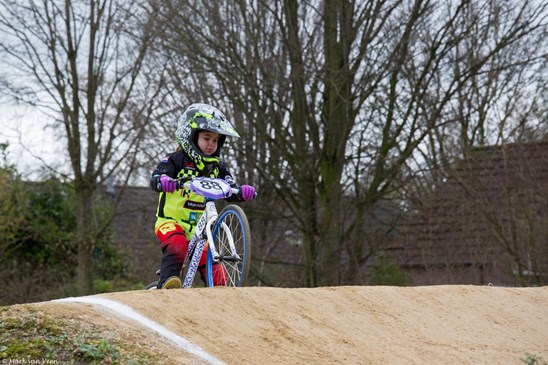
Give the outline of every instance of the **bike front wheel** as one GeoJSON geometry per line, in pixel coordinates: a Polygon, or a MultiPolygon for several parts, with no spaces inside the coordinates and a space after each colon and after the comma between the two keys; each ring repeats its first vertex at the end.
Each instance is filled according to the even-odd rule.
{"type": "Polygon", "coordinates": [[[219,255],[219,258],[214,258],[210,250],[208,250],[206,267],[207,277],[207,282],[209,287],[218,286],[240,287],[245,285],[249,271],[251,251],[251,237],[249,225],[247,218],[243,210],[239,206],[231,204],[225,207],[220,213],[214,226],[213,233],[213,243],[219,255]]]}

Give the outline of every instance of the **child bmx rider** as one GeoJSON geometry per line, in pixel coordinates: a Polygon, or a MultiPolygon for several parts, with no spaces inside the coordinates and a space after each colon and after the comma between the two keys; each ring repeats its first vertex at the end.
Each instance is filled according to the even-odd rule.
{"type": "MultiPolygon", "coordinates": [[[[220,153],[227,136],[240,137],[232,125],[219,110],[209,104],[192,104],[187,109],[179,121],[176,136],[179,147],[176,151],[168,154],[162,159],[152,174],[150,185],[152,189],[160,193],[156,217],[155,232],[160,242],[163,255],[161,262],[160,277],[157,287],[166,289],[181,288],[182,284],[179,276],[193,231],[205,208],[205,198],[186,189],[176,190],[177,185],[174,179],[186,178],[190,179],[199,176],[225,179],[233,188],[239,188],[225,164],[220,159],[220,153]]],[[[213,265],[213,286],[226,285],[227,279],[225,269],[218,263],[213,265]]],[[[254,198],[255,188],[249,185],[241,185],[239,195],[228,199],[232,201],[246,201],[254,198]]],[[[204,250],[198,268],[202,279],[205,283],[205,265],[208,250],[204,250]]]]}

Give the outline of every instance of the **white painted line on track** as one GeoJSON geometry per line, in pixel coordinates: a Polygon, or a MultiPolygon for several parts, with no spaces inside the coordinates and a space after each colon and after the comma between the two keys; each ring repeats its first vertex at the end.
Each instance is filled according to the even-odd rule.
{"type": "Polygon", "coordinates": [[[208,353],[199,346],[194,344],[182,337],[176,334],[159,324],[140,314],[130,307],[124,304],[108,299],[91,296],[85,296],[83,297],[73,297],[54,300],[52,302],[69,302],[84,303],[102,306],[120,315],[138,322],[148,328],[156,332],[168,340],[174,343],[185,351],[192,354],[201,359],[213,365],[227,365],[224,362],[216,358],[208,353]]]}

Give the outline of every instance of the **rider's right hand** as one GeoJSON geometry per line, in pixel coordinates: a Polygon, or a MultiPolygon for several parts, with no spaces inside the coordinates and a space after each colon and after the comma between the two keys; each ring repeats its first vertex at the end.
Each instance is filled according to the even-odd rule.
{"type": "Polygon", "coordinates": [[[166,192],[170,193],[175,191],[177,187],[177,182],[170,177],[166,175],[161,175],[160,179],[159,179],[161,186],[161,191],[166,192]]]}

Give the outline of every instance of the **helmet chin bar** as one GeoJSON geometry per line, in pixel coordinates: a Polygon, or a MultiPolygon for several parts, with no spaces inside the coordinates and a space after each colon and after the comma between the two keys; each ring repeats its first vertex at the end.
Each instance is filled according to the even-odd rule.
{"type": "Polygon", "coordinates": [[[203,176],[217,177],[219,170],[218,168],[220,161],[218,157],[210,156],[198,155],[195,160],[197,169],[205,175],[203,176]]]}
{"type": "Polygon", "coordinates": [[[218,174],[218,164],[212,163],[205,163],[204,169],[203,172],[205,176],[217,176],[218,174]]]}

